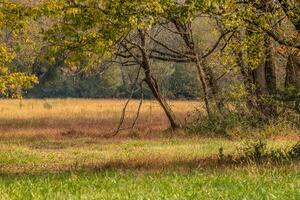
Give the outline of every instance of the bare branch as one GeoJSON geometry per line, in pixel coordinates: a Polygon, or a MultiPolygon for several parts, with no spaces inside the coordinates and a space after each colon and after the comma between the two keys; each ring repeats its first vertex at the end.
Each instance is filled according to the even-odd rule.
{"type": "Polygon", "coordinates": [[[183,57],[191,58],[195,58],[194,57],[186,53],[180,52],[175,50],[171,48],[167,45],[153,37],[148,33],[145,34],[147,34],[149,38],[162,47],[171,52],[175,54],[177,54],[183,57]]]}
{"type": "Polygon", "coordinates": [[[132,125],[131,128],[132,130],[136,124],[137,121],[139,117],[141,109],[143,102],[144,97],[143,88],[143,82],[146,80],[144,79],[143,79],[140,84],[141,96],[141,98],[137,112],[135,120],[134,120],[132,125]]]}
{"type": "Polygon", "coordinates": [[[135,84],[133,84],[130,96],[126,102],[123,108],[120,120],[118,126],[116,130],[111,136],[112,137],[114,137],[119,133],[124,122],[126,112],[128,104],[129,104],[131,100],[133,95],[136,91],[135,90],[136,85],[140,75],[141,68],[140,66],[134,83],[135,84]]]}

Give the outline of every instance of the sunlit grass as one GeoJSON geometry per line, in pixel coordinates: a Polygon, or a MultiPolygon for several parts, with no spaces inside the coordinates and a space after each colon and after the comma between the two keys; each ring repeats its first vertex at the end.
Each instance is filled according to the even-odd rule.
{"type": "Polygon", "coordinates": [[[0,191],[2,199],[92,199],[151,199],[155,200],[160,199],[185,199],[189,200],[194,199],[250,199],[248,200],[260,199],[299,200],[300,192],[299,182],[300,178],[299,173],[291,168],[268,169],[246,168],[240,168],[238,169],[216,170],[201,170],[185,172],[172,171],[156,173],[140,172],[133,172],[127,171],[123,172],[115,171],[50,174],[39,175],[11,176],[2,176],[0,179],[0,191]]]}
{"type": "MultiPolygon", "coordinates": [[[[76,171],[84,169],[90,170],[97,169],[148,169],[189,168],[195,168],[199,167],[203,164],[207,165],[210,159],[214,159],[218,157],[219,149],[222,148],[225,155],[230,154],[234,154],[243,147],[241,141],[232,141],[224,139],[209,139],[193,137],[189,138],[179,138],[176,137],[168,139],[164,138],[160,139],[106,139],[84,138],[69,138],[50,140],[46,139],[24,140],[4,140],[0,142],[0,172],[4,174],[27,173],[55,172],[64,171],[76,171]]],[[[284,141],[277,141],[269,142],[269,148],[287,148],[292,146],[295,142],[288,140],[284,141]]]]}
{"type": "MultiPolygon", "coordinates": [[[[111,99],[107,100],[70,99],[54,99],[36,100],[0,100],[0,137],[11,137],[15,135],[17,137],[54,137],[59,136],[65,132],[71,131],[75,134],[84,135],[100,135],[107,134],[114,131],[119,122],[121,114],[125,104],[126,100],[115,100],[111,99]]],[[[159,105],[154,101],[144,101],[141,111],[139,120],[137,121],[136,128],[141,129],[156,130],[162,130],[168,128],[168,121],[159,105]]],[[[188,114],[194,111],[196,107],[201,107],[202,103],[195,101],[171,101],[170,103],[175,113],[179,120],[185,121],[188,114]]],[[[131,125],[138,109],[139,104],[139,100],[132,100],[127,109],[123,128],[131,127],[131,125]]]]}

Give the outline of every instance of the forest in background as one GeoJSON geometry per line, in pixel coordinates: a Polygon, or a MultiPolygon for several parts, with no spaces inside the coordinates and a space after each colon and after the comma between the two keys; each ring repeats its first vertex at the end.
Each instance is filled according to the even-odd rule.
{"type": "MultiPolygon", "coordinates": [[[[43,37],[42,29],[52,23],[49,19],[45,21],[30,19],[27,29],[23,32],[21,37],[15,37],[9,31],[2,35],[1,40],[9,47],[15,50],[15,57],[9,67],[14,71],[19,71],[29,73],[37,76],[39,80],[38,84],[24,96],[37,98],[52,97],[71,97],[94,98],[126,98],[130,96],[130,89],[134,81],[134,73],[138,70],[134,67],[111,63],[111,67],[97,66],[90,72],[85,72],[78,68],[71,70],[69,66],[64,63],[49,64],[47,61],[41,62],[39,58],[46,54],[46,48],[50,44],[43,37]]],[[[169,98],[194,99],[198,98],[202,95],[200,82],[195,74],[197,70],[193,64],[177,62],[162,62],[154,60],[153,73],[158,80],[160,86],[165,97],[169,98]]],[[[194,17],[193,22],[193,29],[195,37],[202,50],[209,49],[219,38],[220,34],[226,32],[226,27],[221,27],[222,20],[216,19],[220,14],[208,10],[204,11],[200,10],[195,12],[202,12],[203,16],[194,17]]],[[[295,54],[292,49],[282,49],[282,45],[278,46],[278,41],[272,41],[273,54],[270,63],[274,61],[276,76],[275,78],[279,88],[282,88],[287,79],[296,79],[297,72],[288,75],[286,71],[293,71],[290,54],[295,54]],[[290,62],[287,64],[288,57],[290,57],[290,62]]],[[[232,76],[241,76],[232,62],[224,66],[224,60],[216,59],[223,43],[226,43],[229,36],[221,39],[219,49],[216,49],[216,53],[205,59],[206,65],[210,68],[216,80],[220,74],[221,76],[218,85],[228,87],[232,76]]],[[[266,21],[273,20],[276,27],[276,32],[279,29],[292,29],[283,33],[285,38],[290,41],[289,34],[293,34],[293,26],[290,20],[280,18],[280,13],[275,13],[274,8],[270,5],[271,10],[266,13],[275,15],[266,21]]],[[[162,29],[159,37],[164,38],[169,37],[169,42],[178,47],[182,46],[180,39],[177,35],[169,32],[162,29]]],[[[21,1],[12,1],[28,7],[39,5],[42,1],[23,0],[21,1]]],[[[263,30],[255,30],[257,34],[252,37],[261,37],[263,30]]],[[[151,98],[151,91],[145,90],[145,98],[151,98]]],[[[296,2],[291,1],[291,7],[297,8],[296,2]]],[[[261,52],[251,52],[258,56],[262,57],[261,52]]],[[[138,91],[134,96],[137,98],[141,97],[138,91]]],[[[259,46],[256,42],[253,46],[259,48],[259,46]]],[[[298,11],[291,8],[297,15],[298,11]]],[[[71,0],[68,4],[72,4],[71,0]]],[[[257,72],[260,70],[252,70],[257,72]]]]}
{"type": "Polygon", "coordinates": [[[2,95],[8,97],[17,97],[21,95],[34,98],[67,97],[100,98],[135,98],[140,99],[155,98],[165,112],[172,128],[181,127],[166,99],[199,99],[204,102],[208,119],[217,119],[223,121],[234,111],[236,120],[247,116],[245,120],[251,126],[260,122],[264,124],[283,117],[294,124],[299,125],[297,118],[300,108],[299,104],[300,72],[300,43],[299,38],[300,8],[298,0],[286,0],[270,1],[266,0],[250,1],[209,1],[194,0],[178,1],[168,0],[121,2],[123,1],[86,1],[80,0],[10,1],[4,0],[1,4],[2,32],[1,36],[2,70],[1,81],[2,95]]]}

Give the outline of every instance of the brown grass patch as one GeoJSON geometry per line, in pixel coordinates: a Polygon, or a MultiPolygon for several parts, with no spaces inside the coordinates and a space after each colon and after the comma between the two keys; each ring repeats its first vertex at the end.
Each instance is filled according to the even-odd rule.
{"type": "MultiPolygon", "coordinates": [[[[40,137],[70,137],[103,136],[113,132],[118,124],[121,114],[123,108],[126,100],[107,100],[55,99],[49,99],[45,100],[0,100],[0,138],[15,137],[27,137],[31,138],[40,137]]],[[[168,121],[159,105],[154,101],[145,101],[142,107],[140,117],[134,130],[138,133],[141,129],[144,132],[153,132],[165,130],[168,126],[168,121]]],[[[183,122],[188,118],[189,113],[193,112],[196,107],[201,107],[201,103],[194,101],[171,101],[170,103],[178,119],[183,122]]],[[[131,125],[136,115],[139,101],[133,100],[128,107],[123,127],[126,133],[131,125]]]]}

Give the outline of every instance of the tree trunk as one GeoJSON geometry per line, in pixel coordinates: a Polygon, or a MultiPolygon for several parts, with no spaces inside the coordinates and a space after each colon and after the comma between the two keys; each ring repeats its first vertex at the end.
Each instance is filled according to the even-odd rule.
{"type": "Polygon", "coordinates": [[[253,94],[253,90],[251,84],[252,86],[252,80],[249,73],[246,62],[244,60],[244,55],[242,51],[238,51],[240,52],[236,52],[237,59],[237,63],[240,69],[240,70],[242,77],[243,83],[245,87],[248,94],[246,102],[247,108],[250,110],[254,108],[255,104],[252,97],[251,97],[253,94]]]}
{"type": "Polygon", "coordinates": [[[251,71],[252,81],[252,82],[255,86],[256,91],[255,92],[257,96],[259,96],[266,93],[267,88],[266,83],[265,65],[265,62],[263,61],[262,60],[258,67],[251,71]]]}
{"type": "Polygon", "coordinates": [[[202,67],[201,58],[201,51],[197,48],[200,48],[195,44],[194,37],[192,29],[192,24],[190,23],[184,23],[176,20],[172,20],[175,26],[184,42],[187,48],[190,49],[194,57],[195,61],[194,60],[197,69],[199,78],[202,85],[204,96],[205,107],[208,114],[209,116],[211,112],[209,100],[208,87],[207,81],[208,79],[205,72],[203,65],[202,67]]]}
{"type": "Polygon", "coordinates": [[[214,74],[211,68],[208,64],[206,59],[204,58],[205,59],[201,59],[201,63],[203,67],[203,71],[204,71],[206,77],[206,81],[208,86],[211,91],[211,94],[214,96],[216,96],[218,92],[218,88],[216,83],[215,81],[214,74]]]}
{"type": "Polygon", "coordinates": [[[205,74],[206,74],[208,86],[211,91],[212,96],[219,112],[221,114],[222,114],[224,106],[224,99],[220,94],[219,96],[220,88],[218,82],[215,78],[212,68],[209,66],[206,59],[202,59],[202,63],[205,74]]]}
{"type": "Polygon", "coordinates": [[[153,95],[163,109],[170,123],[171,128],[174,130],[180,127],[176,120],[176,118],[173,112],[170,107],[166,101],[161,95],[157,82],[150,74],[146,69],[145,71],[145,81],[150,89],[153,95]]]}
{"type": "Polygon", "coordinates": [[[139,34],[141,41],[141,49],[140,47],[141,53],[141,60],[140,64],[144,71],[145,75],[145,81],[147,84],[156,100],[157,100],[164,111],[170,123],[171,128],[174,130],[180,127],[179,122],[178,124],[175,116],[172,110],[166,101],[162,96],[159,87],[156,80],[155,79],[152,75],[150,66],[149,57],[147,53],[147,45],[146,38],[144,30],[139,30],[139,34]]]}
{"type": "Polygon", "coordinates": [[[267,92],[270,94],[274,94],[275,93],[277,89],[276,76],[276,68],[274,58],[274,48],[272,40],[269,36],[268,38],[267,36],[265,46],[266,44],[266,52],[265,71],[265,75],[267,92]]]}
{"type": "Polygon", "coordinates": [[[300,52],[294,52],[289,55],[286,67],[286,75],[285,86],[288,87],[292,87],[290,86],[297,88],[295,89],[300,89],[300,52]]]}
{"type": "Polygon", "coordinates": [[[199,59],[199,57],[195,52],[196,61],[195,63],[196,65],[199,77],[200,80],[202,85],[204,95],[204,99],[206,110],[209,116],[211,113],[209,101],[208,90],[208,86],[206,80],[207,80],[206,75],[199,59]]]}

